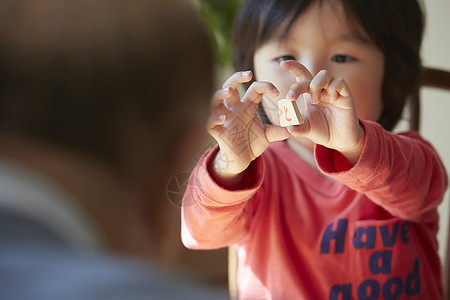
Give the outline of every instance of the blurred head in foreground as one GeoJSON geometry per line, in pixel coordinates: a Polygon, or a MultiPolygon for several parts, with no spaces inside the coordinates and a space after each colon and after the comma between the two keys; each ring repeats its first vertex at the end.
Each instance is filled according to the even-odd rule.
{"type": "MultiPolygon", "coordinates": [[[[103,243],[108,249],[127,254],[157,256],[163,228],[157,228],[165,214],[159,210],[164,197],[167,180],[187,158],[191,160],[193,156],[188,147],[203,129],[197,125],[203,124],[214,81],[212,58],[207,37],[193,8],[184,1],[168,0],[0,0],[0,160],[11,162],[48,179],[75,200],[91,219],[103,237],[103,243]]],[[[0,209],[8,206],[0,200],[0,209]]],[[[46,219],[50,224],[54,215],[46,219]]]]}
{"type": "Polygon", "coordinates": [[[88,157],[100,163],[129,180],[141,179],[140,175],[150,175],[158,170],[159,165],[166,162],[164,158],[197,116],[198,108],[208,103],[213,78],[211,57],[204,32],[191,8],[180,1],[152,0],[79,0],[75,1],[47,0],[38,1],[24,0],[1,0],[0,5],[0,133],[3,138],[15,136],[88,157]]]}

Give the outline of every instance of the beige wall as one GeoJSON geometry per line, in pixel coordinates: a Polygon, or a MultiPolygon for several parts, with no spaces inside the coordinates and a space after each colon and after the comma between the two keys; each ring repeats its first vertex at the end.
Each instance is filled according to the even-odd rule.
{"type": "MultiPolygon", "coordinates": [[[[450,71],[450,0],[425,0],[425,5],[427,20],[427,24],[423,48],[423,61],[425,65],[430,66],[444,68],[450,71]]],[[[450,113],[450,92],[443,92],[430,89],[424,89],[421,94],[422,100],[422,122],[421,131],[422,135],[432,143],[440,154],[449,173],[450,171],[450,125],[448,117],[450,113]]],[[[444,256],[447,240],[447,236],[449,220],[449,208],[450,196],[448,191],[444,202],[439,209],[441,216],[440,224],[441,224],[438,238],[440,243],[440,252],[442,258],[444,256]]]]}

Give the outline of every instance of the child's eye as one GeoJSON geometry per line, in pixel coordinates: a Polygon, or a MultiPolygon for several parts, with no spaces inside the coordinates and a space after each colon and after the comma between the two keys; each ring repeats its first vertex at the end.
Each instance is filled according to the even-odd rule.
{"type": "Polygon", "coordinates": [[[279,62],[291,60],[295,60],[297,59],[293,56],[289,55],[283,55],[285,56],[281,56],[276,59],[279,61],[279,62]]]}
{"type": "Polygon", "coordinates": [[[357,60],[356,59],[352,57],[345,55],[336,55],[331,58],[331,59],[333,62],[340,63],[347,63],[353,61],[357,60]]]}

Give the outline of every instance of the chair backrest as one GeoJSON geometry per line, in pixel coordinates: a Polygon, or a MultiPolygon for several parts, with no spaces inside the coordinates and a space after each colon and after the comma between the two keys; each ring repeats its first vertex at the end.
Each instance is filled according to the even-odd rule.
{"type": "MultiPolygon", "coordinates": [[[[443,70],[435,68],[424,67],[422,73],[420,84],[420,88],[425,87],[429,87],[447,90],[450,91],[450,71],[443,70]]],[[[420,131],[420,94],[418,89],[411,99],[411,105],[409,125],[411,130],[420,131]]]]}
{"type": "MultiPolygon", "coordinates": [[[[430,87],[450,91],[450,71],[443,70],[435,68],[423,67],[422,77],[420,83],[420,88],[425,87],[430,87]]],[[[448,222],[448,229],[444,262],[443,275],[443,283],[445,298],[446,299],[450,300],[450,219],[446,222],[448,222]]],[[[420,127],[420,93],[418,89],[411,99],[411,106],[410,113],[409,126],[411,130],[419,131],[420,127]]]]}

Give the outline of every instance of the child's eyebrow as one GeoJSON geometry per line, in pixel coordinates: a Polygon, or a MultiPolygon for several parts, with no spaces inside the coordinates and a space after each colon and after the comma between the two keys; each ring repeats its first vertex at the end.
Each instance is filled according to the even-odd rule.
{"type": "Polygon", "coordinates": [[[347,33],[337,36],[335,40],[337,41],[350,42],[360,44],[366,46],[372,44],[370,40],[366,37],[360,34],[356,33],[347,33]]]}

